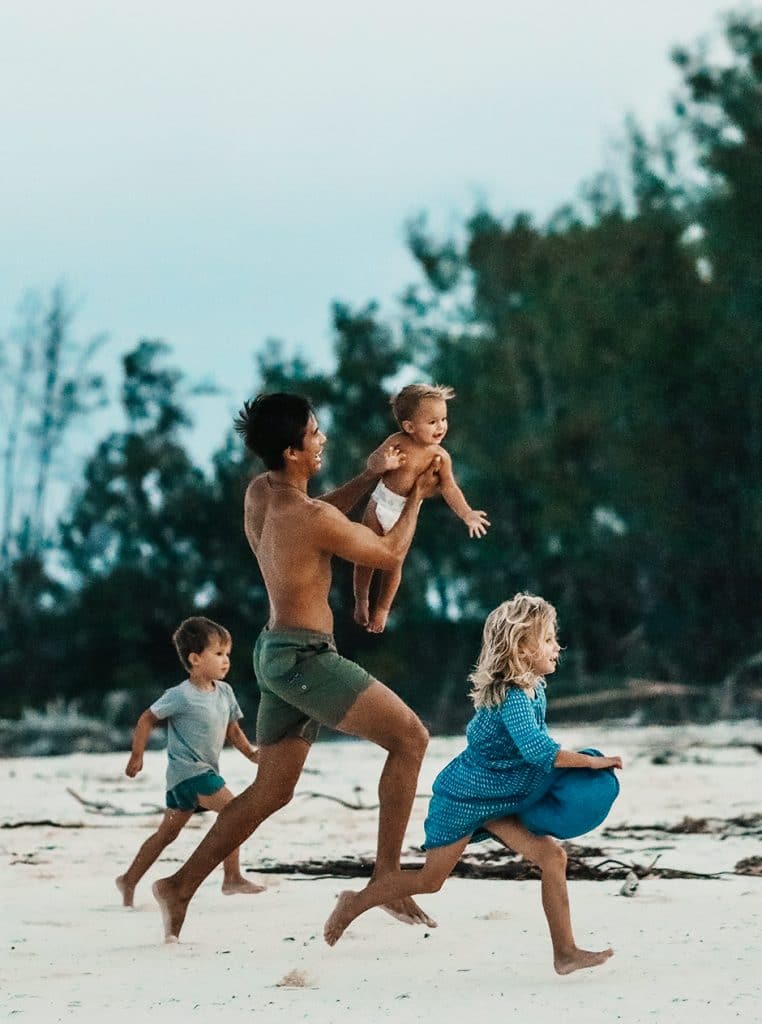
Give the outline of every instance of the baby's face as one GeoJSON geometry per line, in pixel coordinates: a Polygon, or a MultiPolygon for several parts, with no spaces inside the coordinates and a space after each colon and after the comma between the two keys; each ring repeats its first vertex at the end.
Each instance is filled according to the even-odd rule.
{"type": "Polygon", "coordinates": [[[403,428],[410,437],[422,444],[440,444],[447,433],[448,425],[446,400],[432,398],[425,398],[421,400],[411,418],[403,422],[403,428]]]}

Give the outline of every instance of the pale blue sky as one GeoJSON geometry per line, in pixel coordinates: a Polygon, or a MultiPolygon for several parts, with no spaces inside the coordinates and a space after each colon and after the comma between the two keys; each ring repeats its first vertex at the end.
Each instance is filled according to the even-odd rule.
{"type": "Polygon", "coordinates": [[[578,1],[426,0],[288,2],[168,0],[5,0],[0,7],[0,334],[6,334],[23,291],[65,281],[80,304],[76,333],[109,332],[111,363],[141,336],[162,337],[172,344],[177,362],[195,377],[211,374],[228,393],[206,401],[196,440],[202,452],[218,445],[234,409],[253,381],[252,352],[273,335],[327,363],[330,302],[336,298],[358,305],[377,297],[387,311],[416,273],[404,246],[404,221],[423,209],[442,230],[455,229],[481,198],[500,214],[528,208],[540,219],[575,195],[581,182],[609,164],[627,112],[633,112],[649,130],[667,118],[678,78],[669,61],[669,48],[715,30],[728,4],[703,0],[578,1]]]}

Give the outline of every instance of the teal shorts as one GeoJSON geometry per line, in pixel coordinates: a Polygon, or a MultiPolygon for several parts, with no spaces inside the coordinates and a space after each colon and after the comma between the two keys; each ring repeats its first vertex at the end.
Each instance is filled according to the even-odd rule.
{"type": "Polygon", "coordinates": [[[200,806],[198,800],[198,795],[211,796],[225,786],[225,780],[211,770],[201,774],[182,781],[172,789],[166,792],[166,804],[168,808],[183,811],[195,811],[202,812],[207,809],[200,806]]]}
{"type": "Polygon", "coordinates": [[[369,673],[353,662],[339,655],[332,636],[301,629],[271,631],[266,628],[256,640],[253,659],[260,695],[256,727],[256,742],[261,745],[273,744],[287,737],[299,737],[311,742],[315,739],[321,724],[336,728],[359,696],[374,681],[369,673]]]}

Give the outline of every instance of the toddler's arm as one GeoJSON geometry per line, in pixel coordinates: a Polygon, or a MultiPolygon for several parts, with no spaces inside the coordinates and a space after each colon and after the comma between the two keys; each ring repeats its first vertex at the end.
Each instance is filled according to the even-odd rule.
{"type": "Polygon", "coordinates": [[[149,736],[160,720],[151,710],[147,709],[139,718],[133,733],[131,754],[125,770],[127,776],[133,778],[143,769],[143,756],[149,736]]]}
{"type": "Polygon", "coordinates": [[[252,745],[237,722],[231,722],[227,727],[226,737],[231,744],[237,749],[249,760],[258,764],[259,756],[259,750],[253,745],[252,745]]]}
{"type": "Polygon", "coordinates": [[[600,756],[590,755],[563,749],[559,749],[554,762],[555,767],[585,768],[596,769],[613,768],[622,769],[622,758],[618,756],[600,756]]]}
{"type": "Polygon", "coordinates": [[[470,538],[480,538],[485,535],[490,524],[485,511],[471,509],[455,479],[452,470],[452,460],[448,453],[442,450],[442,463],[440,471],[441,491],[445,500],[458,517],[466,524],[470,538]]]}

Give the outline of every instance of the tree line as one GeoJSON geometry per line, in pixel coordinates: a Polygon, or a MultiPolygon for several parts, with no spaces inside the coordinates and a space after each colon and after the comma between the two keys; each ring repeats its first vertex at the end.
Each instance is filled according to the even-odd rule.
{"type": "MultiPolygon", "coordinates": [[[[484,541],[471,541],[444,504],[432,499],[423,511],[392,617],[383,638],[368,636],[352,623],[351,567],[338,565],[332,598],[339,647],[397,690],[437,730],[456,728],[468,714],[465,678],[476,656],[484,614],[518,589],[540,592],[558,607],[565,653],[553,691],[578,695],[634,677],[687,682],[705,688],[708,709],[718,682],[762,650],[759,608],[762,579],[762,358],[762,22],[748,15],[728,17],[725,34],[732,59],[714,63],[703,50],[674,52],[683,83],[670,126],[655,142],[629,123],[627,180],[602,175],[542,226],[524,212],[507,219],[477,208],[457,238],[436,239],[422,217],[408,224],[408,242],[421,274],[401,298],[397,317],[384,319],[377,306],[333,306],[334,367],[326,374],[272,342],[257,355],[252,391],[296,390],[309,396],[330,439],[319,487],[327,490],[360,470],[369,451],[394,429],[387,402],[400,381],[423,379],[455,386],[447,447],[471,505],[488,510],[493,526],[484,541]]],[[[126,720],[179,676],[169,637],[179,620],[196,610],[226,624],[234,636],[232,680],[250,716],[257,706],[249,649],[267,614],[266,594],[241,529],[242,494],[254,467],[230,429],[207,470],[198,466],[184,443],[191,387],[161,341],[143,339],[123,358],[121,397],[126,426],[98,441],[59,521],[44,528],[50,469],[71,422],[104,401],[103,380],[88,369],[97,340],[72,353],[65,300],[56,292],[3,347],[0,386],[4,407],[0,635],[0,707],[6,716],[60,695],[126,720]]]]}

